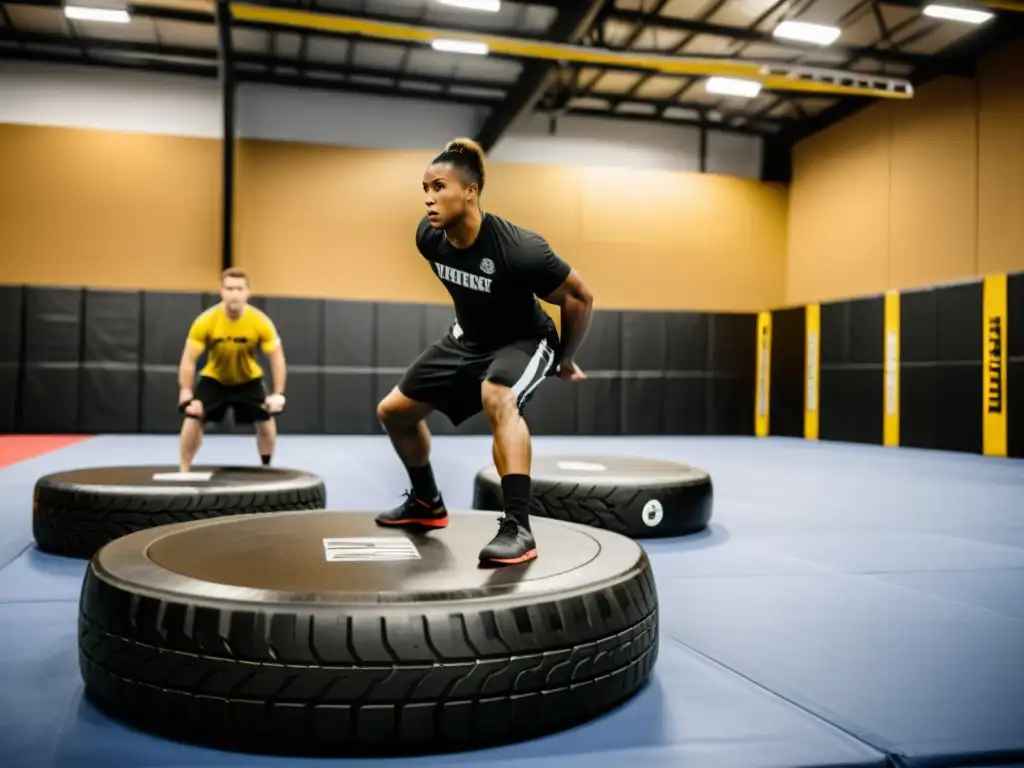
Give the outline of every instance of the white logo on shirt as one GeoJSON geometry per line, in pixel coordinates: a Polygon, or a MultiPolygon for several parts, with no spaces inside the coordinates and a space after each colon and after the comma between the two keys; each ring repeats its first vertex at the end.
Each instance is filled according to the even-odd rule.
{"type": "Polygon", "coordinates": [[[479,292],[490,293],[492,280],[484,277],[453,268],[443,264],[435,262],[435,268],[440,278],[445,281],[454,284],[479,292]]]}
{"type": "Polygon", "coordinates": [[[480,266],[480,270],[484,273],[488,275],[493,274],[495,270],[495,266],[493,261],[489,258],[486,257],[482,259],[480,266]]]}

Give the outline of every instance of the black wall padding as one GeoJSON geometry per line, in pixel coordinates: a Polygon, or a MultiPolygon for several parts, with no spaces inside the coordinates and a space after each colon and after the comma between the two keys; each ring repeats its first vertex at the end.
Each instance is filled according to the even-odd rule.
{"type": "Polygon", "coordinates": [[[822,303],[820,309],[819,439],[878,444],[883,442],[884,296],[874,296],[853,300],[822,303]]]}
{"type": "Polygon", "coordinates": [[[177,433],[180,429],[183,417],[177,409],[179,390],[177,370],[169,367],[161,368],[146,366],[141,369],[140,402],[140,431],[144,433],[177,433]]]}
{"type": "Polygon", "coordinates": [[[666,313],[651,311],[622,311],[621,316],[621,370],[626,371],[661,371],[665,370],[667,340],[666,313]]]}
{"type": "Polygon", "coordinates": [[[937,296],[934,288],[902,292],[900,296],[900,445],[919,448],[936,448],[938,411],[937,399],[938,323],[937,296]]]}
{"type": "Polygon", "coordinates": [[[54,288],[30,286],[25,291],[25,314],[24,359],[26,363],[79,363],[82,341],[82,315],[84,291],[79,288],[54,288]]]}
{"type": "Polygon", "coordinates": [[[1024,272],[1007,275],[1007,305],[1008,345],[1006,353],[1009,359],[1007,370],[1007,451],[1009,456],[1015,458],[1024,458],[1024,272]]]}
{"type": "MultiPolygon", "coordinates": [[[[264,311],[274,324],[282,341],[288,366],[318,366],[322,365],[323,343],[321,337],[324,325],[323,315],[324,306],[322,301],[314,299],[283,297],[271,297],[266,299],[264,311]]],[[[271,386],[271,371],[264,369],[268,390],[271,386]]],[[[287,406],[291,410],[291,397],[287,406]]],[[[291,390],[290,379],[287,388],[291,390]]]]}
{"type": "Polygon", "coordinates": [[[81,378],[79,408],[81,430],[90,433],[129,433],[138,431],[140,416],[140,362],[142,297],[141,292],[86,290],[84,297],[83,368],[81,378]]]}
{"type": "Polygon", "coordinates": [[[620,424],[621,434],[641,435],[664,434],[665,378],[659,373],[655,372],[647,375],[625,376],[622,381],[621,413],[620,424]]]}
{"type": "Polygon", "coordinates": [[[884,296],[872,296],[849,301],[849,321],[848,325],[849,339],[849,363],[856,365],[875,365],[882,366],[884,362],[884,328],[885,312],[884,296]]]}
{"type": "Polygon", "coordinates": [[[770,372],[769,431],[770,435],[803,437],[805,317],[805,307],[794,307],[772,312],[772,334],[770,372]]]}
{"type": "Polygon", "coordinates": [[[1024,458],[1024,358],[1018,358],[1009,362],[1007,370],[1007,455],[1014,458],[1024,458]]]}
{"type": "Polygon", "coordinates": [[[19,363],[22,358],[22,328],[24,289],[20,286],[0,286],[0,363],[19,363]]]}
{"type": "MultiPolygon", "coordinates": [[[[286,410],[277,417],[278,431],[282,434],[317,434],[323,431],[322,403],[324,399],[322,392],[323,377],[319,369],[307,370],[288,370],[286,388],[286,410]]],[[[267,391],[271,391],[271,378],[269,367],[266,371],[265,384],[267,391]]],[[[251,431],[251,427],[245,426],[244,431],[251,431]]]]}
{"type": "Polygon", "coordinates": [[[142,292],[142,360],[144,365],[173,366],[176,372],[180,361],[189,329],[197,317],[205,308],[200,293],[152,292],[142,292]]]}
{"type": "Polygon", "coordinates": [[[669,375],[662,380],[662,395],[663,399],[661,432],[666,434],[681,435],[699,435],[706,434],[708,429],[709,413],[707,405],[709,384],[710,380],[702,374],[697,376],[680,378],[669,375]]]}
{"type": "Polygon", "coordinates": [[[982,366],[983,284],[980,280],[974,282],[935,288],[938,325],[938,369],[936,399],[938,409],[935,447],[940,449],[980,453],[982,449],[982,366]]]}
{"type": "MultiPolygon", "coordinates": [[[[182,416],[177,410],[178,392],[178,369],[188,332],[192,324],[201,312],[220,300],[214,295],[205,300],[201,293],[143,291],[141,295],[141,357],[142,361],[139,422],[141,432],[174,433],[180,431],[182,416]]],[[[205,353],[197,363],[197,375],[205,361],[205,353]]]]}
{"type": "Polygon", "coordinates": [[[665,393],[664,379],[667,345],[667,317],[665,312],[628,310],[621,312],[621,349],[622,394],[620,402],[620,426],[622,434],[664,434],[665,393]]]}
{"type": "Polygon", "coordinates": [[[336,372],[325,370],[322,379],[323,406],[322,404],[323,432],[330,434],[382,434],[376,413],[378,401],[375,388],[375,375],[370,372],[336,372]]]}
{"type": "Polygon", "coordinates": [[[425,306],[416,304],[390,303],[377,303],[377,316],[374,366],[382,368],[407,368],[425,348],[424,330],[425,306]]]}
{"type": "Polygon", "coordinates": [[[0,286],[0,433],[12,433],[18,430],[18,405],[21,386],[22,327],[24,289],[20,286],[0,286]]]}
{"type": "Polygon", "coordinates": [[[845,441],[852,430],[850,424],[852,415],[845,406],[846,400],[844,373],[848,370],[850,359],[849,333],[850,305],[844,301],[820,303],[819,384],[819,439],[845,441]]]}
{"type": "Polygon", "coordinates": [[[616,376],[591,378],[574,384],[576,391],[576,416],[575,421],[577,433],[588,435],[614,435],[620,433],[622,405],[622,379],[616,376]]]}
{"type": "Polygon", "coordinates": [[[87,363],[112,364],[121,364],[136,367],[140,361],[141,296],[140,292],[87,290],[84,296],[84,314],[83,361],[87,363]]]}
{"type": "MultiPolygon", "coordinates": [[[[216,292],[115,291],[6,287],[0,290],[0,428],[10,431],[178,433],[183,418],[176,407],[178,392],[177,371],[189,327],[202,312],[221,301],[216,292]]],[[[526,411],[532,434],[752,434],[756,316],[752,314],[707,314],[684,312],[597,310],[577,361],[591,378],[575,384],[552,379],[539,388],[526,411]]],[[[278,421],[281,434],[382,434],[376,411],[378,404],[425,348],[448,332],[455,318],[452,306],[253,296],[250,303],[270,316],[282,337],[288,362],[288,407],[278,421]]],[[[437,413],[428,419],[437,434],[491,434],[486,416],[481,412],[456,428],[437,413]]],[[[251,434],[251,429],[229,423],[209,430],[251,434]]],[[[256,353],[260,364],[270,373],[264,354],[256,353]]]]}
{"type": "Polygon", "coordinates": [[[665,370],[669,371],[703,373],[707,371],[709,360],[709,341],[711,316],[705,313],[687,312],[665,313],[667,344],[665,370]]]}
{"type": "Polygon", "coordinates": [[[24,290],[24,384],[21,395],[19,429],[31,433],[69,433],[78,431],[79,365],[81,359],[83,290],[79,288],[54,288],[31,286],[24,290]]]}
{"type": "Polygon", "coordinates": [[[708,434],[754,435],[754,408],[756,373],[756,346],[757,316],[752,314],[715,313],[709,316],[707,378],[705,397],[707,414],[705,429],[708,434]]]}
{"type": "Polygon", "coordinates": [[[15,363],[0,362],[0,434],[14,433],[18,431],[18,410],[21,368],[19,364],[15,363]]]}
{"type": "Polygon", "coordinates": [[[610,310],[594,310],[591,315],[591,320],[587,335],[584,340],[575,357],[578,364],[586,372],[618,372],[621,366],[622,330],[621,312],[610,310]]]}
{"type": "Polygon", "coordinates": [[[568,382],[552,377],[539,384],[526,407],[526,420],[532,434],[569,435],[575,433],[576,419],[577,382],[568,382]]]}
{"type": "Polygon", "coordinates": [[[376,333],[376,307],[373,303],[336,300],[325,300],[323,308],[322,355],[323,364],[328,367],[357,367],[370,369],[374,363],[374,350],[376,333]]]}
{"type": "Polygon", "coordinates": [[[696,312],[664,312],[666,335],[665,377],[662,387],[662,432],[666,434],[695,435],[706,433],[708,420],[708,383],[710,315],[696,312]]]}
{"type": "Polygon", "coordinates": [[[709,370],[713,373],[725,373],[753,379],[756,375],[757,316],[750,314],[717,313],[712,315],[709,327],[709,370]]]}

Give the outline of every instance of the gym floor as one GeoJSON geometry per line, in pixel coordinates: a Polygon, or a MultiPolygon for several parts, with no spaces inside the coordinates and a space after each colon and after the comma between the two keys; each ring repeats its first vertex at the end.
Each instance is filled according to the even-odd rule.
{"type": "MultiPolygon", "coordinates": [[[[715,483],[716,503],[711,529],[691,538],[643,541],[653,560],[661,607],[661,652],[651,682],[636,698],[595,722],[551,737],[482,752],[400,760],[345,760],[344,765],[625,765],[724,768],[735,766],[1001,766],[1024,762],[1024,461],[970,455],[769,438],[566,438],[536,438],[535,453],[615,453],[682,460],[708,469],[715,483]]],[[[85,562],[41,554],[33,547],[30,502],[35,479],[48,472],[85,466],[174,463],[176,437],[100,437],[79,441],[0,437],[0,546],[0,766],[295,766],[309,761],[224,753],[161,740],[112,721],[84,700],[76,653],[76,611],[85,562]]],[[[331,509],[377,509],[397,504],[407,481],[385,437],[282,437],[275,464],[318,472],[326,479],[331,509]]],[[[434,442],[434,469],[450,508],[469,508],[474,473],[491,460],[488,437],[440,436],[434,442]]],[[[246,436],[210,436],[199,457],[201,463],[255,462],[255,442],[246,436]]],[[[558,557],[540,541],[541,557],[558,557]]]]}

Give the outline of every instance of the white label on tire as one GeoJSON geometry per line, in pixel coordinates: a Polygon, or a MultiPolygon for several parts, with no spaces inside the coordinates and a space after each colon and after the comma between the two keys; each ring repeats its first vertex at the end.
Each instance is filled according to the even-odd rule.
{"type": "Polygon", "coordinates": [[[323,538],[326,562],[372,562],[400,560],[420,559],[420,555],[413,542],[406,538],[398,537],[357,537],[353,538],[323,538]]]}
{"type": "Polygon", "coordinates": [[[213,472],[171,472],[169,473],[157,473],[153,475],[153,481],[191,482],[204,482],[209,481],[212,477],[213,472]]]}
{"type": "Polygon", "coordinates": [[[649,527],[654,527],[660,524],[664,516],[662,504],[657,499],[650,499],[644,506],[642,510],[642,521],[649,527]]]}
{"type": "Polygon", "coordinates": [[[606,466],[601,464],[595,463],[567,461],[558,461],[557,466],[561,469],[571,471],[598,472],[607,470],[606,466]]]}

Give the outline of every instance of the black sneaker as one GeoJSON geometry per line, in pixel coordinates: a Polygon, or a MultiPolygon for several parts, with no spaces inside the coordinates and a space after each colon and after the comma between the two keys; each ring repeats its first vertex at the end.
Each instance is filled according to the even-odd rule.
{"type": "Polygon", "coordinates": [[[448,514],[440,495],[433,503],[418,499],[412,491],[405,492],[406,502],[392,510],[379,514],[375,519],[378,525],[387,526],[398,526],[428,529],[436,529],[448,527],[448,514]]]}
{"type": "Polygon", "coordinates": [[[482,565],[509,565],[522,563],[537,558],[537,551],[533,533],[521,525],[512,517],[508,515],[502,515],[499,519],[499,530],[497,534],[491,541],[480,553],[479,558],[482,565]]]}

